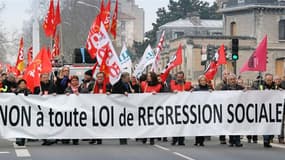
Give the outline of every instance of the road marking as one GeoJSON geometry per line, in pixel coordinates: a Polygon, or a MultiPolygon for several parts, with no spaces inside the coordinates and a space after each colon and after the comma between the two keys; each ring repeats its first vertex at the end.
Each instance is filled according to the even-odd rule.
{"type": "Polygon", "coordinates": [[[0,154],[9,154],[11,152],[1,151],[0,154]]]}
{"type": "Polygon", "coordinates": [[[192,158],[177,152],[173,152],[173,154],[174,154],[188,160],[196,160],[192,158]]]}
{"type": "Polygon", "coordinates": [[[153,145],[156,147],[163,150],[169,151],[171,149],[158,145],[153,145]]]}
{"type": "Polygon", "coordinates": [[[15,150],[17,157],[31,157],[31,156],[28,150],[26,149],[15,149],[15,150]]]}
{"type": "Polygon", "coordinates": [[[163,150],[171,152],[171,153],[181,157],[187,160],[196,160],[192,158],[177,152],[173,152],[168,148],[164,147],[160,145],[153,145],[156,147],[163,150]]]}

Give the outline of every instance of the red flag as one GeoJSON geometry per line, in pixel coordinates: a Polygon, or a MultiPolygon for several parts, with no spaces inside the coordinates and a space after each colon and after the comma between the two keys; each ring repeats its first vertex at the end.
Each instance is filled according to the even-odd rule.
{"type": "Polygon", "coordinates": [[[227,64],[226,60],[225,49],[224,44],[222,44],[218,50],[218,58],[217,65],[227,64]]]}
{"type": "MultiPolygon", "coordinates": [[[[110,15],[111,5],[111,1],[109,0],[107,5],[105,9],[103,11],[102,8],[101,9],[100,14],[101,21],[102,21],[104,25],[106,30],[109,31],[110,25],[110,18],[111,20],[110,15]]],[[[102,6],[103,2],[101,3],[101,8],[102,6]]]]}
{"type": "Polygon", "coordinates": [[[98,42],[98,37],[96,35],[100,30],[100,25],[101,21],[100,19],[100,15],[97,15],[92,25],[91,25],[89,33],[87,38],[86,47],[91,58],[94,59],[96,56],[98,50],[98,46],[96,46],[96,43],[93,43],[94,39],[96,39],[95,41],[97,40],[98,42]]]}
{"type": "Polygon", "coordinates": [[[254,52],[249,59],[243,66],[240,70],[240,73],[247,71],[257,71],[262,72],[266,71],[266,67],[267,51],[267,34],[260,43],[254,52]]]}
{"type": "Polygon", "coordinates": [[[175,55],[171,57],[171,58],[169,62],[166,66],[165,69],[160,77],[161,77],[162,82],[166,81],[167,78],[171,70],[175,67],[182,64],[182,47],[180,43],[178,50],[177,48],[177,50],[175,55]]]}
{"type": "Polygon", "coordinates": [[[24,46],[23,38],[21,38],[19,48],[18,57],[17,55],[16,69],[18,70],[18,74],[16,75],[18,75],[22,72],[24,71],[24,66],[25,68],[24,61],[24,48],[23,44],[24,46]]]}
{"type": "Polygon", "coordinates": [[[218,66],[216,62],[215,61],[211,61],[209,65],[207,67],[204,73],[204,74],[208,80],[213,80],[217,72],[217,68],[218,66]]]}
{"type": "Polygon", "coordinates": [[[55,21],[54,14],[54,5],[53,0],[50,0],[50,4],[48,12],[43,23],[43,28],[45,33],[47,37],[52,37],[54,35],[56,27],[55,24],[54,19],[55,21]]]}
{"type": "Polygon", "coordinates": [[[116,3],[112,19],[112,23],[110,32],[113,36],[115,40],[116,39],[116,35],[117,25],[117,20],[118,16],[117,18],[118,14],[118,0],[116,0],[116,3]]]}
{"type": "Polygon", "coordinates": [[[109,79],[110,69],[107,64],[107,61],[109,57],[109,52],[111,52],[110,47],[109,49],[109,45],[106,45],[104,49],[105,49],[105,53],[102,59],[102,61],[100,67],[100,72],[104,72],[105,73],[104,82],[105,84],[109,83],[109,79]]]}
{"type": "Polygon", "coordinates": [[[54,58],[59,56],[60,52],[59,40],[60,36],[59,38],[59,32],[58,32],[54,40],[54,43],[51,55],[51,59],[55,59],[54,58]]]}
{"type": "Polygon", "coordinates": [[[41,67],[38,69],[40,74],[41,73],[48,73],[52,71],[52,65],[50,59],[50,57],[48,51],[44,46],[43,48],[41,48],[40,52],[39,52],[34,61],[34,63],[40,64],[42,65],[36,65],[41,67]]]}
{"type": "Polygon", "coordinates": [[[61,19],[60,8],[60,0],[58,0],[57,3],[55,15],[54,20],[55,27],[56,26],[61,23],[61,19]]]}
{"type": "Polygon", "coordinates": [[[33,62],[32,63],[32,64],[28,66],[23,77],[23,79],[25,79],[27,83],[27,88],[33,92],[35,87],[40,86],[40,74],[38,69],[40,64],[39,64],[35,61],[33,62]]]}
{"type": "Polygon", "coordinates": [[[34,89],[34,88],[40,85],[40,74],[43,73],[47,73],[51,72],[52,68],[52,67],[48,53],[47,49],[44,46],[37,55],[33,62],[27,68],[23,77],[27,82],[27,86],[32,92],[34,89]]]}
{"type": "Polygon", "coordinates": [[[33,57],[33,47],[30,47],[28,50],[27,56],[28,62],[27,66],[28,66],[32,63],[33,57]]]}

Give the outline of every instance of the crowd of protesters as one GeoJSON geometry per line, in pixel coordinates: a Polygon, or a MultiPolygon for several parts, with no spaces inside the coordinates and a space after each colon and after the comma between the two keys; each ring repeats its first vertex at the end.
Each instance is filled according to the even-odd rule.
{"type": "MultiPolygon", "coordinates": [[[[246,90],[250,89],[255,90],[280,90],[285,89],[285,80],[278,76],[274,76],[268,73],[264,75],[264,78],[259,75],[250,87],[246,87],[242,79],[231,73],[224,71],[222,77],[222,82],[215,86],[203,75],[199,76],[198,80],[198,84],[193,84],[190,82],[185,80],[184,73],[180,71],[176,73],[174,77],[169,76],[165,82],[162,82],[160,76],[152,72],[142,75],[139,80],[134,76],[130,76],[129,73],[122,73],[120,80],[115,85],[106,84],[104,80],[105,74],[102,72],[97,72],[94,79],[93,74],[91,70],[85,71],[84,78],[81,83],[77,75],[69,75],[70,71],[69,67],[64,67],[53,76],[49,74],[41,74],[40,79],[40,86],[36,87],[32,91],[27,88],[27,83],[21,76],[15,77],[13,74],[1,73],[0,82],[0,92],[20,94],[23,94],[27,96],[30,94],[45,95],[53,94],[54,95],[67,94],[65,95],[86,93],[99,94],[122,94],[127,95],[133,93],[150,93],[154,94],[162,92],[174,92],[174,93],[186,91],[192,92],[199,91],[204,91],[211,92],[214,90],[246,90]]],[[[74,145],[79,145],[79,139],[67,140],[50,140],[44,139],[42,145],[51,145],[57,143],[69,144],[71,140],[74,145]]],[[[243,147],[240,136],[234,135],[229,137],[229,146],[243,147]]],[[[172,145],[185,145],[185,137],[172,137],[172,145]]],[[[272,147],[270,143],[273,141],[273,135],[264,135],[263,137],[264,147],[272,147]]],[[[205,139],[210,137],[198,136],[195,139],[195,146],[204,146],[205,139]]],[[[258,143],[258,135],[249,135],[247,136],[248,143],[258,143]]],[[[284,117],[281,134],[278,136],[279,142],[284,144],[284,117]]],[[[150,144],[154,145],[156,140],[168,141],[166,137],[161,138],[150,138],[150,144]]],[[[88,140],[90,144],[102,144],[102,139],[92,139],[88,140]]],[[[25,139],[19,138],[15,140],[18,145],[25,145],[25,139]]],[[[219,138],[221,144],[227,144],[226,140],[226,136],[221,135],[219,138]]],[[[120,144],[125,145],[128,143],[126,139],[120,139],[120,144]]],[[[147,139],[143,138],[136,140],[146,144],[147,139]]]]}

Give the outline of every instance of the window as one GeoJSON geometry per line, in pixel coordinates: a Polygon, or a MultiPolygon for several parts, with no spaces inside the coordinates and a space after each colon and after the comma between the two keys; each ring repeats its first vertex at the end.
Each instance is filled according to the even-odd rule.
{"type": "Polygon", "coordinates": [[[285,40],[285,20],[280,20],[279,23],[279,40],[285,40]]]}
{"type": "Polygon", "coordinates": [[[174,35],[174,39],[182,37],[184,34],[184,32],[175,32],[174,35]]]}
{"type": "Polygon", "coordinates": [[[237,34],[237,27],[236,22],[232,22],[230,25],[230,35],[232,36],[236,36],[237,34]]]}

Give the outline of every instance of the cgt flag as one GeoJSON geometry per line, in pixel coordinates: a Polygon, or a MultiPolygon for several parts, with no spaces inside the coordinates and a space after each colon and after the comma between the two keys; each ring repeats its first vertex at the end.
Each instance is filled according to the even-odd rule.
{"type": "Polygon", "coordinates": [[[118,0],[116,0],[116,3],[112,19],[111,30],[110,28],[110,32],[113,36],[115,40],[116,39],[116,35],[117,25],[118,11],[118,0]]]}
{"type": "Polygon", "coordinates": [[[27,66],[28,66],[32,63],[33,59],[33,47],[32,46],[28,49],[27,58],[28,62],[27,66]]]}
{"type": "Polygon", "coordinates": [[[90,28],[89,33],[87,38],[86,47],[91,58],[94,59],[96,58],[96,54],[97,54],[99,47],[98,49],[98,44],[96,44],[96,41],[99,41],[101,35],[99,34],[101,21],[100,16],[101,15],[97,15],[91,27],[90,28]]]}
{"type": "Polygon", "coordinates": [[[254,52],[249,59],[243,66],[240,70],[240,73],[247,71],[255,71],[264,72],[266,71],[266,67],[267,51],[267,34],[260,43],[254,52]]]}
{"type": "Polygon", "coordinates": [[[160,77],[161,77],[162,82],[165,82],[171,70],[175,67],[182,64],[182,48],[181,44],[180,44],[177,50],[175,55],[173,55],[168,63],[165,68],[160,77]]]}
{"type": "Polygon", "coordinates": [[[43,25],[43,29],[45,33],[46,36],[49,37],[53,37],[54,34],[56,29],[54,14],[54,4],[53,0],[50,0],[50,4],[48,12],[44,20],[43,25]]]}
{"type": "Polygon", "coordinates": [[[108,54],[108,57],[106,61],[106,65],[109,69],[109,78],[110,82],[112,85],[119,81],[121,76],[121,67],[119,59],[115,50],[112,44],[112,42],[107,32],[103,23],[101,23],[100,27],[100,31],[96,34],[99,35],[100,35],[100,39],[98,39],[95,37],[93,37],[92,42],[94,42],[95,47],[98,48],[98,51],[96,55],[97,61],[99,65],[101,65],[105,54],[108,54]]]}
{"type": "Polygon", "coordinates": [[[24,70],[25,66],[24,59],[24,45],[23,36],[20,41],[19,50],[17,58],[16,67],[18,71],[18,74],[17,75],[21,74],[24,70]]]}

